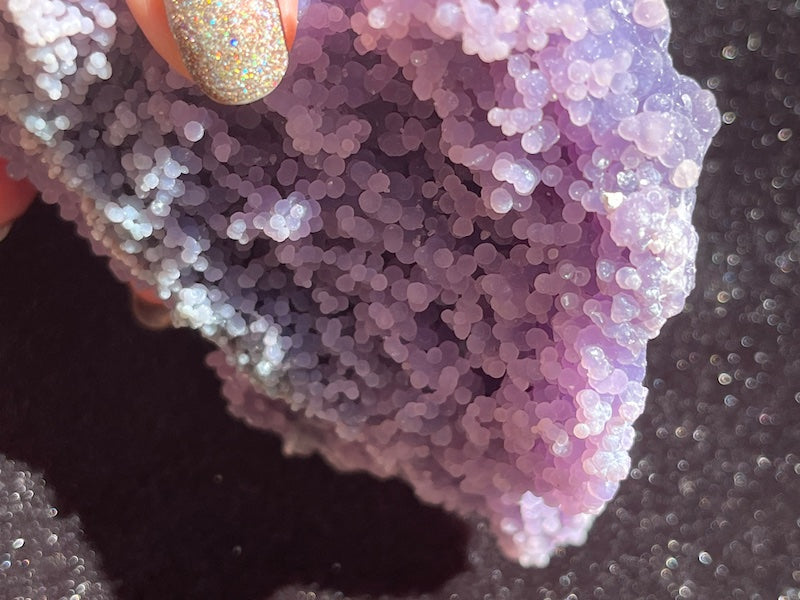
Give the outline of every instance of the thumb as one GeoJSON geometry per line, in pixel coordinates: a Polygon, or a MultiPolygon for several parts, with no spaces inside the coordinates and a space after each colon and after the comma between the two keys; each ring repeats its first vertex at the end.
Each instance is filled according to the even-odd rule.
{"type": "Polygon", "coordinates": [[[127,0],[129,9],[155,50],[167,61],[172,68],[193,81],[211,98],[223,104],[246,104],[266,96],[277,86],[285,73],[288,60],[288,52],[294,41],[297,25],[298,0],[218,0],[214,2],[203,0],[127,0]]]}
{"type": "Polygon", "coordinates": [[[36,196],[36,190],[32,184],[26,180],[20,180],[12,179],[8,174],[6,169],[7,163],[4,159],[0,158],[0,240],[4,239],[14,220],[21,216],[36,196]]]}

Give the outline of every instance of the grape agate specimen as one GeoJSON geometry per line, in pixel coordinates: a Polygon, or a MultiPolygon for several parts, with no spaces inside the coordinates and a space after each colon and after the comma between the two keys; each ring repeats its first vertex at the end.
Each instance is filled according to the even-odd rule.
{"type": "Polygon", "coordinates": [[[231,412],[252,425],[279,432],[289,453],[319,452],[337,468],[404,478],[426,502],[487,519],[503,551],[524,565],[545,565],[557,546],[583,543],[589,527],[629,471],[634,422],[643,409],[646,345],[668,318],[680,311],[693,284],[697,236],[690,222],[703,156],[720,122],[712,95],[674,71],[667,50],[669,19],[663,0],[350,0],[310,3],[302,17],[286,80],[265,100],[245,107],[216,106],[150,50],[123,3],[88,0],[0,0],[0,154],[9,157],[12,175],[30,177],[110,262],[118,277],[145,281],[173,306],[175,323],[196,328],[221,347],[208,360],[222,377],[231,412]]]}

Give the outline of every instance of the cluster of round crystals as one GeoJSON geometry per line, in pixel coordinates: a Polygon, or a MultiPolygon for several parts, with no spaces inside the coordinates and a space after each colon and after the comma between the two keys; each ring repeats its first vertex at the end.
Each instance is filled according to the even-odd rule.
{"type": "Polygon", "coordinates": [[[93,550],[86,544],[78,517],[74,515],[61,518],[53,504],[52,492],[46,488],[41,475],[31,473],[25,466],[0,455],[0,510],[3,516],[3,526],[0,531],[0,587],[7,598],[37,598],[48,597],[68,599],[109,600],[113,599],[112,588],[98,572],[99,565],[93,550]]]}
{"type": "MultiPolygon", "coordinates": [[[[115,272],[148,280],[174,306],[176,321],[199,329],[225,349],[209,359],[224,379],[232,411],[254,425],[279,431],[291,452],[319,451],[335,466],[406,478],[420,497],[465,514],[475,511],[488,518],[504,551],[524,564],[544,565],[557,545],[578,543],[628,471],[634,421],[643,409],[646,342],[678,311],[693,284],[696,237],[690,221],[700,163],[719,120],[711,95],[675,73],[665,51],[669,23],[662,0],[532,2],[525,0],[371,0],[310,4],[304,13],[286,81],[263,102],[236,108],[214,106],[146,49],[121,6],[116,27],[100,1],[82,0],[49,20],[48,38],[31,42],[23,15],[8,8],[0,41],[15,57],[0,69],[0,136],[14,171],[30,175],[70,218],[80,206],[82,230],[100,251],[113,255],[115,272]],[[72,43],[72,63],[56,68],[61,46],[72,43]],[[38,154],[48,170],[26,169],[26,154],[38,154]],[[75,9],[96,27],[73,30],[75,9]],[[62,83],[58,96],[44,74],[54,69],[62,83]],[[93,70],[108,83],[81,84],[93,70]],[[39,61],[24,62],[35,46],[39,61]]],[[[25,0],[26,9],[43,13],[45,0],[25,0]]]]}

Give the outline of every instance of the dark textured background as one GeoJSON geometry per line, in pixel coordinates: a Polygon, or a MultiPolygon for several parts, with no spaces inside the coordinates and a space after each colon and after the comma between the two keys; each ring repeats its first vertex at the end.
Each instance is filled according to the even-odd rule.
{"type": "Polygon", "coordinates": [[[633,452],[633,472],[593,529],[585,547],[564,549],[545,570],[524,570],[499,558],[485,532],[417,502],[405,484],[334,472],[317,458],[284,460],[275,437],[251,430],[226,416],[217,381],[202,364],[208,347],[191,331],[148,332],[137,327],[130,316],[128,295],[52,208],[36,205],[0,247],[0,452],[43,473],[63,515],[76,512],[121,600],[144,598],[252,599],[312,597],[301,590],[319,590],[317,597],[424,594],[434,599],[637,598],[798,598],[800,575],[800,213],[800,3],[787,0],[670,1],[674,31],[672,51],[678,69],[715,91],[725,123],[709,152],[694,219],[701,235],[697,286],[683,314],[671,320],[649,351],[648,385],[652,389],[633,452]]]}

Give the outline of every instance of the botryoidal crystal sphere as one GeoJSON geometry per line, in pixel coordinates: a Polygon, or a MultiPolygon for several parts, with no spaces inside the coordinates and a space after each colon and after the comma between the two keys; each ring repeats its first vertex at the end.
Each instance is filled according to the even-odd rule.
{"type": "Polygon", "coordinates": [[[674,71],[667,49],[670,21],[663,0],[372,0],[311,3],[303,14],[286,79],[266,100],[239,107],[218,106],[173,71],[151,50],[122,2],[90,0],[0,0],[0,149],[15,176],[28,176],[110,263],[118,277],[147,281],[173,307],[175,324],[193,327],[221,347],[208,360],[222,377],[231,412],[254,426],[280,433],[288,453],[320,452],[336,468],[404,478],[422,500],[487,519],[503,551],[524,565],[545,565],[556,546],[582,543],[592,522],[628,473],[635,420],[643,410],[647,342],[682,305],[693,284],[697,236],[690,222],[703,156],[720,122],[713,96],[674,71]]]}

